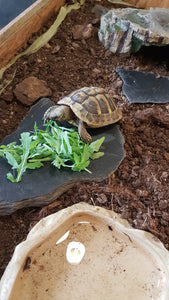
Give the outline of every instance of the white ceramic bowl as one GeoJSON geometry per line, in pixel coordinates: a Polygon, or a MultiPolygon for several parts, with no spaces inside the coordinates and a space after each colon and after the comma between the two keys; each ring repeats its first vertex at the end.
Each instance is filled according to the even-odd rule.
{"type": "Polygon", "coordinates": [[[17,246],[12,258],[7,267],[1,280],[0,287],[0,299],[3,300],[63,300],[71,299],[94,300],[116,299],[119,300],[146,300],[150,299],[157,300],[169,300],[169,253],[159,241],[152,235],[146,232],[134,229],[124,220],[121,219],[119,215],[99,207],[95,207],[84,203],[79,203],[49,216],[41,220],[29,233],[26,240],[17,246]]]}

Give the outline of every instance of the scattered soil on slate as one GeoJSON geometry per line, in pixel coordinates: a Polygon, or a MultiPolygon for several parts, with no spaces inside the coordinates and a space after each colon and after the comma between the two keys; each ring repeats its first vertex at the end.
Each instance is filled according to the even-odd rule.
{"type": "MultiPolygon", "coordinates": [[[[32,226],[44,216],[81,201],[100,206],[113,210],[129,221],[133,227],[151,232],[163,242],[167,249],[169,249],[169,190],[168,186],[169,176],[169,134],[168,130],[169,124],[165,119],[166,113],[169,113],[169,104],[129,104],[122,92],[122,82],[115,70],[117,66],[123,66],[123,68],[151,72],[163,76],[169,76],[168,47],[159,48],[153,47],[147,47],[129,57],[117,56],[105,50],[99,41],[97,36],[99,21],[92,12],[93,7],[96,3],[92,1],[87,3],[78,10],[70,13],[60,27],[56,35],[40,50],[36,53],[20,59],[5,74],[5,78],[9,78],[16,68],[16,74],[14,80],[0,97],[0,142],[8,134],[13,132],[30,109],[18,102],[14,96],[13,91],[16,85],[24,79],[30,76],[35,76],[40,79],[45,80],[52,91],[51,99],[56,102],[63,96],[76,89],[86,86],[98,86],[106,88],[109,93],[115,96],[116,104],[123,108],[123,118],[119,124],[125,140],[126,157],[114,175],[101,183],[89,182],[77,184],[57,199],[54,206],[46,208],[26,208],[18,211],[9,216],[0,216],[0,276],[2,274],[11,257],[16,245],[25,239],[32,226]],[[74,25],[93,23],[93,32],[91,37],[87,39],[74,40],[72,34],[74,25]],[[53,49],[60,49],[58,52],[53,49]],[[160,114],[157,113],[160,108],[160,114]],[[149,109],[148,114],[145,112],[149,109]]],[[[38,34],[41,35],[52,23],[57,16],[53,16],[38,34]]],[[[37,33],[29,41],[25,48],[36,39],[37,33]]],[[[113,7],[110,3],[104,2],[104,6],[113,7]]]]}

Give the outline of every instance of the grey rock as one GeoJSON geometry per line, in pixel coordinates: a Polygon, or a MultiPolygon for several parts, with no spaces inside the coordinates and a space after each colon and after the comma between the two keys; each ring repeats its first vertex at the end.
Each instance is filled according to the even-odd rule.
{"type": "Polygon", "coordinates": [[[61,48],[62,47],[58,44],[53,48],[52,53],[54,54],[59,52],[61,48]]]}
{"type": "Polygon", "coordinates": [[[95,17],[100,17],[105,14],[109,11],[109,9],[101,5],[95,5],[92,10],[92,14],[93,13],[97,16],[95,17]]]}
{"type": "Polygon", "coordinates": [[[73,35],[73,39],[75,40],[79,40],[86,39],[90,38],[92,34],[93,28],[92,24],[85,24],[81,25],[75,25],[72,30],[73,35]]]}
{"type": "Polygon", "coordinates": [[[169,9],[154,8],[150,8],[150,10],[135,9],[129,8],[122,9],[115,9],[111,10],[107,13],[101,17],[101,21],[100,28],[98,33],[99,39],[105,47],[105,48],[114,53],[118,54],[122,53],[124,54],[128,54],[132,52],[137,52],[143,45],[146,46],[154,45],[159,46],[163,46],[169,44],[169,9]]]}
{"type": "MultiPolygon", "coordinates": [[[[101,151],[105,152],[104,156],[96,160],[91,160],[89,168],[92,173],[90,174],[84,171],[78,172],[74,172],[67,168],[58,169],[52,166],[50,162],[46,162],[45,166],[41,168],[33,170],[27,170],[24,174],[21,182],[15,183],[10,182],[6,177],[6,174],[12,171],[6,160],[1,157],[0,158],[0,215],[5,215],[10,214],[16,210],[24,207],[43,206],[52,202],[76,183],[85,180],[93,181],[91,180],[102,181],[116,170],[125,156],[124,143],[124,139],[117,124],[106,126],[106,127],[95,129],[89,130],[93,140],[106,136],[101,151]]],[[[54,104],[50,99],[43,98],[32,107],[25,118],[21,122],[17,130],[9,136],[5,137],[1,144],[8,144],[15,141],[19,144],[20,133],[33,130],[35,120],[39,129],[43,129],[43,116],[45,111],[54,104]]],[[[67,126],[69,125],[64,123],[63,125],[67,126]]]]}

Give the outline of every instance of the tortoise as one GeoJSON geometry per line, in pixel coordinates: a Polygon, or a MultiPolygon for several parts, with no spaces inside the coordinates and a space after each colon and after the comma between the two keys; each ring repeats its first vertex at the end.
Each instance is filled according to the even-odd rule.
{"type": "Polygon", "coordinates": [[[96,128],[105,126],[111,124],[115,123],[122,118],[122,113],[120,108],[117,108],[113,100],[103,88],[95,87],[84,87],[74,91],[67,96],[58,101],[56,106],[52,106],[45,112],[44,117],[44,122],[48,122],[50,120],[63,121],[67,121],[72,124],[78,126],[78,132],[80,137],[84,142],[89,143],[92,141],[91,135],[87,132],[86,127],[96,128]]]}

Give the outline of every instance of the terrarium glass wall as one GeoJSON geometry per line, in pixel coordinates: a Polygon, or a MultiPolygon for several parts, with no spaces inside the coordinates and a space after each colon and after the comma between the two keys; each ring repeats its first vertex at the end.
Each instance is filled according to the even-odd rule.
{"type": "Polygon", "coordinates": [[[15,18],[32,4],[36,1],[34,0],[0,0],[0,29],[2,29],[4,27],[15,18]]]}

